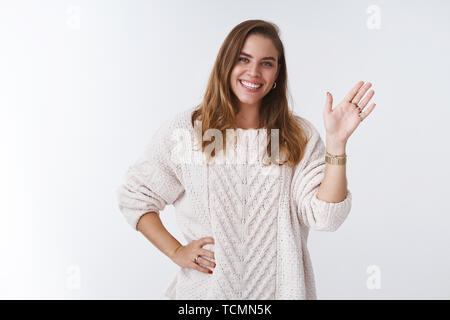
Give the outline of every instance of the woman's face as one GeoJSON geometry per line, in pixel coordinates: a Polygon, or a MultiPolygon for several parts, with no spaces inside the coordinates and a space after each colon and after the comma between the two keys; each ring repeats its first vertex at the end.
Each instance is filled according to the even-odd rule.
{"type": "Polygon", "coordinates": [[[278,75],[278,52],[270,39],[261,35],[254,34],[247,37],[239,56],[238,60],[232,70],[231,75],[231,89],[240,102],[241,107],[246,105],[251,106],[259,106],[262,99],[272,88],[275,81],[278,75]]]}

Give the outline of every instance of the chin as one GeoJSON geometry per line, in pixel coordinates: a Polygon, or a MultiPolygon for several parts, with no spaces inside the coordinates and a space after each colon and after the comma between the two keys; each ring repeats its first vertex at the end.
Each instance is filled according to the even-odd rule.
{"type": "Polygon", "coordinates": [[[245,98],[243,99],[239,98],[239,101],[242,103],[252,105],[250,104],[254,104],[260,101],[260,99],[245,99],[245,98]]]}

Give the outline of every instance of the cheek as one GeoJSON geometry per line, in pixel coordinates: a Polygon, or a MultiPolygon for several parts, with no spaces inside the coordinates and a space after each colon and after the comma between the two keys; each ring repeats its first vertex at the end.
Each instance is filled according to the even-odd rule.
{"type": "Polygon", "coordinates": [[[233,87],[236,87],[236,83],[239,76],[239,70],[238,68],[234,68],[231,73],[230,78],[230,83],[231,81],[230,85],[233,87]]]}
{"type": "Polygon", "coordinates": [[[264,77],[268,83],[269,81],[270,83],[274,81],[276,77],[276,71],[268,71],[264,74],[264,77]]]}
{"type": "Polygon", "coordinates": [[[232,69],[231,74],[231,79],[232,77],[235,81],[243,71],[242,67],[241,67],[237,65],[232,69]]]}

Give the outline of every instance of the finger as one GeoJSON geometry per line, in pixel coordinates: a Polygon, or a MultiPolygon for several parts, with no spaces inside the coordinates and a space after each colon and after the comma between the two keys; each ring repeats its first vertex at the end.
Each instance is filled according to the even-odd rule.
{"type": "Polygon", "coordinates": [[[373,97],[374,93],[374,90],[371,90],[358,105],[362,108],[360,109],[364,109],[365,105],[366,107],[367,105],[372,97],[373,97]]]}
{"type": "Polygon", "coordinates": [[[368,83],[366,83],[358,92],[352,100],[352,103],[354,103],[358,104],[364,95],[367,91],[372,85],[370,82],[368,83]]]}
{"type": "Polygon", "coordinates": [[[192,268],[198,271],[205,273],[211,273],[213,272],[209,269],[204,267],[199,266],[201,265],[195,264],[193,261],[192,266],[192,268]]]}
{"type": "Polygon", "coordinates": [[[328,92],[326,93],[327,97],[326,96],[325,111],[327,112],[331,112],[332,110],[333,97],[332,97],[331,93],[328,92]]]}
{"type": "Polygon", "coordinates": [[[205,237],[200,239],[199,238],[199,243],[200,247],[202,247],[207,244],[214,244],[214,239],[211,237],[205,237]]]}
{"type": "Polygon", "coordinates": [[[376,104],[374,103],[372,103],[372,104],[366,111],[361,113],[360,116],[361,121],[362,121],[371,113],[374,108],[376,104]]]}
{"type": "Polygon", "coordinates": [[[198,263],[200,264],[214,268],[216,265],[215,263],[205,258],[201,257],[200,256],[197,260],[198,263]]]}
{"type": "Polygon", "coordinates": [[[358,92],[361,87],[364,83],[363,81],[359,81],[347,94],[344,99],[346,101],[351,102],[354,97],[358,92]]]}
{"type": "Polygon", "coordinates": [[[200,249],[198,252],[198,254],[203,256],[208,257],[215,260],[214,252],[209,250],[204,249],[200,249]]]}

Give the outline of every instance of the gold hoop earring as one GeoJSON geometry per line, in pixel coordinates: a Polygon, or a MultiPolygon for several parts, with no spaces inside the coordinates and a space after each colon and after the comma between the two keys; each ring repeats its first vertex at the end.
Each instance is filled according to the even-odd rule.
{"type": "Polygon", "coordinates": [[[276,82],[274,82],[274,86],[271,88],[274,89],[276,88],[276,82]]]}

